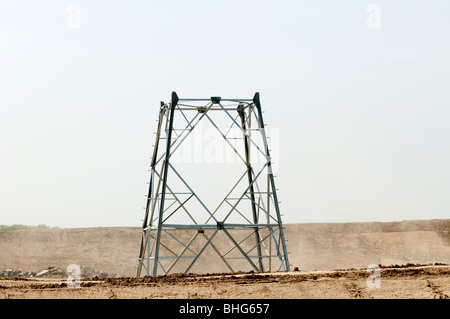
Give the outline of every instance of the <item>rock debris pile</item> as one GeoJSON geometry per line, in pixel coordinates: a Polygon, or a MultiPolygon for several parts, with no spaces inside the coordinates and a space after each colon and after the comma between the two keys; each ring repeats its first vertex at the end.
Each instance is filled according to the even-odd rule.
{"type": "MultiPolygon", "coordinates": [[[[14,277],[37,278],[51,277],[56,278],[67,278],[70,274],[66,271],[58,267],[49,267],[35,272],[33,271],[23,272],[20,270],[9,269],[0,271],[0,277],[14,277]]],[[[122,276],[118,274],[107,273],[103,271],[97,271],[87,266],[80,266],[80,278],[90,278],[94,277],[101,278],[117,278],[122,276]]]]}

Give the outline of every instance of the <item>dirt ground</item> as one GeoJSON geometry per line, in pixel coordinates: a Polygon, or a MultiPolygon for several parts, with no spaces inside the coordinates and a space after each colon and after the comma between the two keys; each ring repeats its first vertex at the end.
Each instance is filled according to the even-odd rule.
{"type": "Polygon", "coordinates": [[[134,278],[135,277],[101,279],[95,278],[81,279],[79,288],[69,288],[66,279],[56,278],[0,278],[0,299],[90,299],[159,299],[181,298],[194,299],[248,299],[322,299],[385,299],[450,299],[450,265],[407,265],[405,266],[384,266],[380,267],[379,286],[376,285],[376,278],[369,277],[374,274],[364,269],[351,269],[331,271],[262,273],[214,274],[176,274],[165,276],[134,278]]]}
{"type": "MultiPolygon", "coordinates": [[[[399,222],[332,223],[285,224],[285,233],[291,269],[298,268],[305,271],[345,269],[350,268],[365,268],[371,264],[391,265],[413,263],[417,264],[440,263],[450,264],[450,219],[444,220],[403,221],[399,222]]],[[[90,228],[43,229],[0,232],[0,272],[9,269],[34,272],[51,267],[58,267],[64,270],[71,264],[89,267],[95,270],[127,277],[132,277],[136,275],[141,236],[141,229],[137,227],[98,227],[90,228]]],[[[218,258],[214,250],[209,246],[190,272],[197,273],[214,273],[231,271],[218,258]]],[[[216,248],[223,252],[233,247],[231,241],[217,235],[213,242],[216,248]]],[[[252,269],[246,261],[230,260],[235,271],[248,271],[252,269]]],[[[191,235],[186,231],[177,232],[178,237],[188,240],[191,235]]],[[[195,241],[191,247],[197,252],[205,242],[195,241]]],[[[248,234],[232,233],[236,240],[248,234]]],[[[173,269],[173,273],[184,272],[185,268],[173,269]]],[[[174,244],[171,248],[175,251],[179,251],[180,247],[174,244]]]]}
{"type": "MultiPolygon", "coordinates": [[[[137,227],[112,227],[23,230],[0,233],[0,299],[84,298],[117,299],[137,298],[166,299],[170,298],[271,299],[352,298],[449,299],[450,292],[450,219],[442,220],[407,221],[383,223],[378,222],[358,223],[286,224],[285,229],[291,270],[300,269],[300,271],[255,274],[250,272],[249,263],[229,258],[237,273],[231,274],[209,246],[192,270],[192,274],[181,274],[185,269],[176,270],[174,275],[136,278],[141,229],[137,227]],[[70,263],[112,275],[105,279],[93,278],[82,278],[80,288],[68,288],[65,277],[53,278],[32,278],[26,276],[4,275],[12,273],[38,272],[49,267],[58,267],[64,272],[70,263]],[[367,281],[375,275],[367,271],[368,265],[385,265],[380,268],[379,288],[367,281]]],[[[230,242],[218,236],[214,240],[215,247],[221,251],[227,251],[230,247],[230,242]]],[[[197,252],[202,242],[192,244],[191,248],[197,252]]],[[[176,234],[183,239],[189,238],[189,234],[182,232],[176,234]]],[[[244,233],[235,232],[232,236],[243,237],[244,233]]],[[[177,246],[166,243],[176,251],[177,246]]]]}

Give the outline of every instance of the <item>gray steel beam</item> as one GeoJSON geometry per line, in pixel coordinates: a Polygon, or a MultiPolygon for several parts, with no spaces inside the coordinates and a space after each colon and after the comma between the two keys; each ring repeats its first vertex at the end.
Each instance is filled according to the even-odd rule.
{"type": "Polygon", "coordinates": [[[249,257],[242,249],[240,246],[229,233],[226,229],[222,229],[223,231],[229,238],[238,250],[250,264],[256,271],[260,271],[258,268],[249,257]]]}
{"type": "Polygon", "coordinates": [[[156,276],[159,262],[158,258],[159,256],[160,240],[163,217],[165,197],[168,172],[168,168],[170,157],[170,152],[172,131],[174,119],[174,112],[178,99],[176,92],[172,92],[172,96],[169,114],[170,119],[168,124],[167,139],[166,154],[164,164],[164,169],[162,183],[162,193],[160,203],[160,208],[159,213],[157,234],[153,268],[153,276],[156,276]]]}
{"type": "MultiPolygon", "coordinates": [[[[250,186],[251,207],[252,211],[254,225],[258,224],[258,220],[256,208],[255,203],[255,199],[253,183],[253,179],[251,167],[250,158],[249,140],[248,136],[244,133],[244,142],[245,154],[247,170],[248,182],[250,186]]],[[[246,121],[245,112],[242,105],[240,103],[238,110],[239,115],[241,119],[241,124],[243,131],[246,132],[246,121]]],[[[261,256],[260,236],[258,227],[256,225],[254,228],[256,244],[257,244],[258,255],[261,256]]],[[[259,271],[264,271],[263,263],[261,257],[258,260],[259,271]]]]}
{"type": "MultiPolygon", "coordinates": [[[[155,139],[155,142],[151,164],[152,173],[154,171],[158,150],[160,133],[165,112],[166,109],[163,102],[161,102],[161,106],[159,116],[157,132],[155,139]]],[[[154,174],[151,174],[150,181],[149,192],[148,192],[146,208],[143,223],[143,230],[148,226],[148,217],[152,199],[153,186],[154,174]]],[[[140,276],[142,265],[143,260],[145,253],[145,247],[147,244],[147,236],[143,233],[141,241],[141,246],[139,256],[139,262],[137,272],[137,276],[140,276]]]]}
{"type": "Polygon", "coordinates": [[[273,195],[273,199],[278,221],[282,247],[283,249],[286,270],[289,271],[290,267],[288,258],[288,254],[285,242],[284,232],[281,220],[281,216],[280,212],[278,199],[275,184],[272,170],[270,152],[268,147],[267,138],[265,132],[265,127],[261,108],[259,92],[256,92],[254,96],[253,100],[258,111],[259,124],[267,156],[269,160],[268,163],[268,173],[272,190],[273,195]]]}
{"type": "Polygon", "coordinates": [[[200,251],[195,257],[195,258],[192,262],[188,267],[185,272],[186,273],[188,273],[191,268],[195,263],[201,255],[212,240],[215,236],[219,230],[220,229],[216,229],[215,231],[203,247],[200,251]]]}

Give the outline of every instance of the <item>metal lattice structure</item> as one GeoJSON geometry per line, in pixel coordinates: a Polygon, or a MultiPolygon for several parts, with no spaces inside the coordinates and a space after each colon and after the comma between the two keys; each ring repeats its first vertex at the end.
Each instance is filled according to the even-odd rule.
{"type": "Polygon", "coordinates": [[[151,164],[149,188],[142,229],[142,235],[137,272],[137,276],[167,274],[174,272],[193,272],[201,261],[203,272],[210,272],[214,265],[220,264],[226,271],[253,270],[258,272],[282,270],[290,270],[282,222],[273,173],[271,157],[258,93],[251,99],[223,99],[217,96],[205,99],[190,99],[180,98],[173,92],[169,103],[161,102],[156,137],[151,164]],[[193,165],[184,165],[185,171],[172,159],[181,149],[182,144],[187,142],[202,123],[207,123],[218,135],[237,160],[237,164],[224,164],[221,169],[208,174],[203,171],[206,164],[197,165],[201,173],[193,173],[193,165]],[[206,198],[219,192],[214,186],[226,187],[226,191],[216,205],[208,204],[206,198]],[[200,187],[208,185],[209,193],[202,197],[191,183],[196,182],[200,187]],[[226,167],[232,167],[237,174],[224,173],[226,167]],[[225,130],[219,128],[219,123],[226,123],[225,130]],[[240,136],[229,134],[238,131],[240,136]],[[255,161],[256,157],[263,158],[259,162],[255,161]]]}

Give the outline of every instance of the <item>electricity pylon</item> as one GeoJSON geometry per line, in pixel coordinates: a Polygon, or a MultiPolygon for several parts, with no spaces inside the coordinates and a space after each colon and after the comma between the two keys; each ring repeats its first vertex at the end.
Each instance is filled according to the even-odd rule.
{"type": "MultiPolygon", "coordinates": [[[[145,210],[137,271],[137,276],[148,275],[168,274],[174,272],[190,273],[201,262],[200,268],[207,272],[219,263],[229,272],[251,269],[258,272],[290,269],[279,205],[273,172],[273,168],[260,100],[259,93],[254,94],[253,99],[224,99],[217,97],[198,99],[179,98],[176,92],[172,92],[171,101],[167,103],[161,102],[155,142],[151,164],[149,188],[145,210]],[[223,168],[207,174],[203,171],[204,165],[184,164],[185,172],[173,157],[182,151],[183,144],[190,143],[194,132],[201,133],[202,123],[206,123],[220,138],[240,165],[223,163],[226,167],[232,167],[239,175],[224,173],[223,168]],[[230,186],[215,206],[208,203],[207,197],[218,194],[218,188],[225,185],[230,186]],[[193,181],[207,189],[208,195],[202,197],[191,183],[193,181]],[[220,128],[220,124],[226,123],[225,130],[220,128]],[[196,173],[194,167],[200,168],[196,173]]],[[[194,148],[195,155],[201,152],[194,148]]]]}

